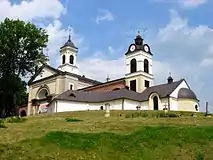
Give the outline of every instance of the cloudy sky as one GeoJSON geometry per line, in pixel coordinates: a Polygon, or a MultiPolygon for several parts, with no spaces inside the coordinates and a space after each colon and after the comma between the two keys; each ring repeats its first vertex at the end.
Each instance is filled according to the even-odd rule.
{"type": "Polygon", "coordinates": [[[49,44],[48,46],[51,66],[57,67],[59,63],[59,47],[67,40],[68,34],[68,26],[72,26],[72,40],[79,49],[77,62],[80,69],[80,73],[98,80],[105,81],[106,76],[109,74],[112,80],[125,75],[124,54],[135,37],[139,29],[145,42],[150,45],[154,62],[153,67],[155,79],[154,84],[165,83],[170,71],[174,79],[177,80],[185,78],[190,86],[198,96],[201,102],[201,107],[203,111],[207,100],[213,112],[213,98],[212,94],[213,86],[213,22],[211,16],[213,13],[213,1],[207,0],[127,0],[123,1],[115,0],[24,0],[0,0],[0,22],[6,17],[15,18],[19,18],[26,21],[30,21],[34,23],[38,26],[46,29],[49,35],[49,44]]]}

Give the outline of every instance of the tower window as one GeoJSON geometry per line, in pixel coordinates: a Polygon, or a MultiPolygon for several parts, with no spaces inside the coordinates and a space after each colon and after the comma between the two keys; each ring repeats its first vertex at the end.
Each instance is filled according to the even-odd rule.
{"type": "Polygon", "coordinates": [[[149,81],[145,80],[145,87],[147,87],[148,88],[150,84],[149,81]]]}
{"type": "Polygon", "coordinates": [[[149,73],[149,63],[147,59],[145,59],[144,62],[144,72],[149,73]]]}
{"type": "Polygon", "coordinates": [[[136,91],[136,80],[132,80],[131,82],[130,80],[130,90],[135,91],[136,91]]]}
{"type": "Polygon", "coordinates": [[[130,72],[133,73],[137,71],[137,63],[136,59],[132,59],[130,63],[130,72]]]}
{"type": "Polygon", "coordinates": [[[70,64],[73,64],[74,60],[74,56],[72,55],[70,55],[70,64]]]}
{"type": "Polygon", "coordinates": [[[70,91],[71,90],[73,90],[73,85],[71,83],[69,86],[70,91]]]}
{"type": "Polygon", "coordinates": [[[62,57],[62,64],[65,64],[65,58],[66,58],[64,54],[62,57]]]}

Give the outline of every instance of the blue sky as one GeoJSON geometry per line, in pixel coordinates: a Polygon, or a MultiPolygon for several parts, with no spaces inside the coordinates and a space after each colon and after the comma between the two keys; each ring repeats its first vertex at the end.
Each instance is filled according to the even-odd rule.
{"type": "Polygon", "coordinates": [[[108,73],[112,79],[124,76],[125,71],[124,58],[124,54],[135,37],[139,29],[145,42],[149,44],[153,53],[153,67],[155,79],[155,84],[164,83],[170,71],[176,81],[184,77],[195,92],[201,101],[201,108],[204,109],[205,101],[209,101],[213,112],[213,101],[211,96],[213,88],[212,82],[213,74],[213,22],[211,18],[212,13],[213,1],[207,0],[181,0],[177,1],[161,0],[127,0],[123,1],[107,0],[45,0],[31,0],[27,1],[17,0],[4,0],[0,2],[0,21],[6,17],[17,18],[33,22],[37,25],[45,28],[50,36],[49,39],[49,53],[51,65],[55,67],[59,66],[59,47],[67,40],[69,24],[73,28],[72,33],[72,40],[79,48],[79,52],[77,62],[81,73],[89,77],[104,81],[108,73]]]}

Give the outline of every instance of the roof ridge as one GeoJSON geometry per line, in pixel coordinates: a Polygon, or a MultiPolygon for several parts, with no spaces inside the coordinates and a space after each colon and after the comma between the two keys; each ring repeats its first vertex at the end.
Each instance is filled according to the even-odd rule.
{"type": "Polygon", "coordinates": [[[178,82],[182,82],[184,79],[179,79],[181,80],[174,81],[171,83],[164,83],[156,85],[150,87],[148,88],[156,87],[164,85],[170,85],[178,82]]]}

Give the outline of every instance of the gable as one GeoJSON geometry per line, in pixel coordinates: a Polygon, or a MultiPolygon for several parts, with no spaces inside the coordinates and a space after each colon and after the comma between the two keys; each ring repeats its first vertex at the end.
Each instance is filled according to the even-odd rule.
{"type": "Polygon", "coordinates": [[[172,97],[177,98],[178,97],[178,93],[181,88],[186,88],[190,89],[188,85],[184,79],[176,88],[170,95],[172,97]]]}
{"type": "Polygon", "coordinates": [[[37,75],[32,82],[33,82],[46,78],[56,74],[56,72],[46,67],[44,67],[37,75]]]}

